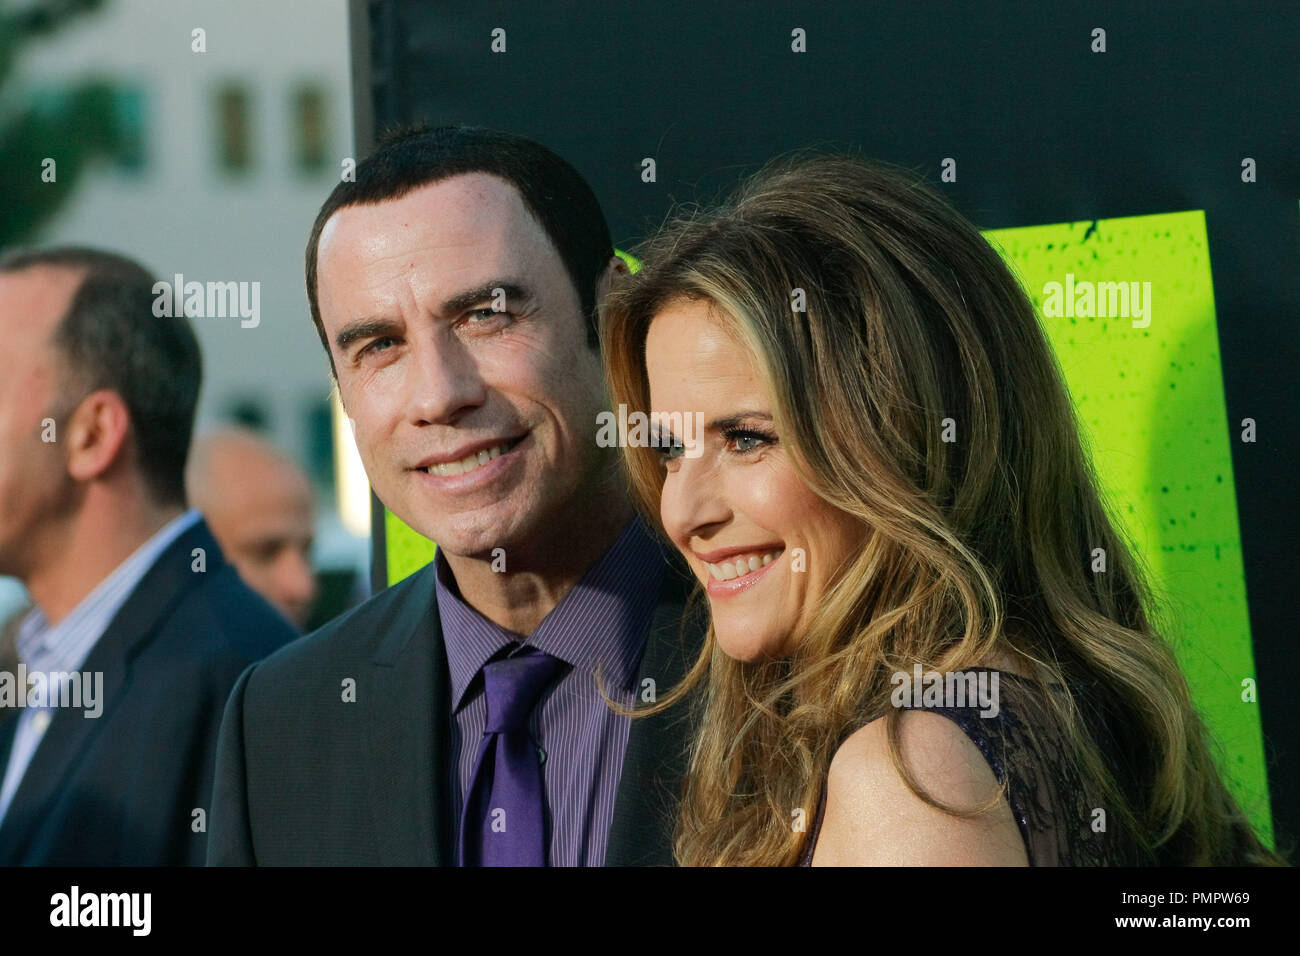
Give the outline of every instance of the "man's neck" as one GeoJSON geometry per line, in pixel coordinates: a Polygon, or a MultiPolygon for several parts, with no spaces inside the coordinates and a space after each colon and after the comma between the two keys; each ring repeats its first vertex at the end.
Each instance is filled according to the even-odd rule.
{"type": "Polygon", "coordinates": [[[605,508],[584,508],[581,515],[565,515],[524,546],[507,548],[505,573],[493,570],[493,561],[443,552],[464,602],[501,627],[523,637],[530,635],[563,598],[618,539],[635,513],[626,492],[620,488],[598,497],[605,508]]]}
{"type": "Polygon", "coordinates": [[[50,625],[56,625],[70,613],[111,573],[169,522],[183,513],[181,506],[136,503],[134,507],[123,507],[114,513],[111,509],[86,507],[70,518],[57,548],[47,561],[24,582],[30,595],[50,625]]]}

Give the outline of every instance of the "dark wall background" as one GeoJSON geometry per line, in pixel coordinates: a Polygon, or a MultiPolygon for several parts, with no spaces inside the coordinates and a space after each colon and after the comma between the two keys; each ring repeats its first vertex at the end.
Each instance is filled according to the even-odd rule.
{"type": "MultiPolygon", "coordinates": [[[[937,183],[941,158],[957,158],[958,181],[941,187],[980,229],[1200,209],[1206,212],[1263,729],[1269,745],[1271,798],[1279,845],[1295,845],[1300,832],[1300,652],[1293,608],[1300,523],[1293,497],[1300,439],[1294,394],[1300,325],[1300,8],[1293,3],[981,3],[703,3],[675,0],[639,4],[352,0],[358,154],[364,156],[376,128],[412,120],[482,124],[530,136],[554,149],[580,169],[604,204],[617,245],[624,250],[658,224],[674,201],[711,200],[775,153],[810,145],[851,148],[917,169],[937,183]],[[1258,443],[1241,444],[1235,424],[1249,416],[1259,423],[1258,443]],[[791,53],[791,29],[805,29],[808,53],[791,53]],[[658,182],[641,182],[642,158],[656,159],[658,182]],[[1257,160],[1258,182],[1240,181],[1244,157],[1257,160]],[[506,30],[506,54],[490,52],[492,30],[506,30]],[[1093,53],[1091,32],[1106,29],[1107,53],[1093,53]]],[[[383,541],[375,550],[381,582],[383,541]]]]}

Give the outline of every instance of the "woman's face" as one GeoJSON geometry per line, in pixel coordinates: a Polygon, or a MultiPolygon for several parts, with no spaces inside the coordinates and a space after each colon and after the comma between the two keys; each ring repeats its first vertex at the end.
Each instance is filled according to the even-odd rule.
{"type": "Polygon", "coordinates": [[[681,300],[668,306],[653,319],[647,335],[646,356],[651,414],[679,414],[673,421],[675,450],[663,449],[665,477],[661,500],[661,518],[665,528],[707,590],[717,641],[727,655],[748,662],[790,653],[838,570],[860,550],[868,534],[861,522],[821,500],[797,474],[773,427],[771,396],[748,350],[733,339],[710,313],[709,302],[681,300]],[[702,422],[703,430],[682,434],[696,421],[702,422]]]}

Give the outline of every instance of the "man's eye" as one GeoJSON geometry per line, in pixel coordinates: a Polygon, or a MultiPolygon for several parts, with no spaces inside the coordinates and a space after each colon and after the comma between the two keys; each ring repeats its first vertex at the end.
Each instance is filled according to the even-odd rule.
{"type": "Polygon", "coordinates": [[[384,351],[391,345],[396,344],[396,338],[385,336],[376,339],[367,345],[358,353],[358,357],[364,356],[368,353],[384,351]]]}
{"type": "Polygon", "coordinates": [[[471,320],[471,324],[481,324],[485,321],[489,321],[498,317],[503,317],[508,314],[504,310],[498,311],[491,308],[474,309],[467,314],[467,319],[471,320]]]}

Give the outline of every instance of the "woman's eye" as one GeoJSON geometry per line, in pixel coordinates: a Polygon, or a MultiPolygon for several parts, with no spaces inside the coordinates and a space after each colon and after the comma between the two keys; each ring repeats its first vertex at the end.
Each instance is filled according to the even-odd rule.
{"type": "Polygon", "coordinates": [[[666,467],[669,463],[673,462],[680,458],[684,453],[684,445],[679,442],[674,441],[666,446],[661,446],[657,454],[659,459],[660,463],[666,467]]]}
{"type": "Polygon", "coordinates": [[[725,437],[734,447],[734,451],[739,454],[747,454],[764,446],[774,443],[774,438],[752,430],[735,430],[725,433],[725,437]]]}
{"type": "Polygon", "coordinates": [[[671,431],[665,428],[652,426],[650,430],[649,445],[661,467],[669,471],[675,470],[675,464],[684,454],[684,446],[671,431]]]}

